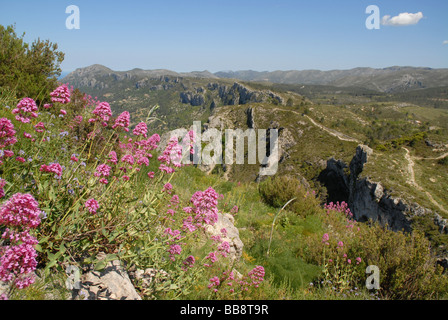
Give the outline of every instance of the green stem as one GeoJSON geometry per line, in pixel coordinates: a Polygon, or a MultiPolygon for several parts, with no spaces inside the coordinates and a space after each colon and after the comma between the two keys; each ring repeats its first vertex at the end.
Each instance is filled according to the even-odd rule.
{"type": "Polygon", "coordinates": [[[288,204],[296,199],[297,198],[294,198],[290,200],[282,207],[274,218],[271,229],[270,238],[267,253],[267,257],[269,257],[270,250],[272,239],[273,233],[275,222],[277,218],[284,209],[288,204]]]}

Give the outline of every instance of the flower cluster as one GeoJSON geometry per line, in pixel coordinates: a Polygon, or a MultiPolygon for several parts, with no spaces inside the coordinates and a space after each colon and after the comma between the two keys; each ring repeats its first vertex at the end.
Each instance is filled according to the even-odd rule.
{"type": "Polygon", "coordinates": [[[182,262],[184,266],[182,268],[183,271],[187,271],[188,269],[193,267],[195,264],[195,257],[191,255],[190,255],[182,262]]]}
{"type": "Polygon", "coordinates": [[[2,149],[8,146],[13,145],[17,142],[17,138],[15,137],[16,131],[14,130],[14,126],[10,120],[6,118],[0,118],[0,148],[2,149]]]}
{"type": "Polygon", "coordinates": [[[17,289],[22,289],[29,286],[35,281],[33,273],[37,266],[37,253],[34,247],[38,242],[30,233],[30,229],[36,228],[40,224],[42,213],[37,202],[32,195],[17,193],[4,203],[0,209],[0,224],[7,227],[1,237],[1,238],[8,241],[9,245],[1,247],[0,252],[0,281],[7,282],[13,282],[17,289]]]}
{"type": "Polygon", "coordinates": [[[14,226],[16,227],[21,226],[25,228],[34,228],[39,225],[41,220],[40,216],[41,212],[37,202],[32,195],[26,194],[16,193],[5,203],[2,206],[0,210],[0,224],[8,226],[14,226]]]}
{"type": "Polygon", "coordinates": [[[41,165],[40,169],[38,169],[42,172],[46,172],[55,173],[58,178],[60,178],[62,175],[63,168],[62,167],[59,163],[52,163],[49,165],[44,165],[46,164],[41,165]]]}
{"type": "Polygon", "coordinates": [[[6,180],[0,178],[0,199],[4,197],[5,196],[5,192],[4,189],[3,189],[6,184],[6,180]]]}
{"type": "Polygon", "coordinates": [[[250,287],[258,288],[260,284],[264,281],[265,271],[262,266],[256,266],[248,272],[247,276],[241,277],[238,279],[236,279],[234,272],[229,270],[223,272],[221,277],[215,276],[209,279],[209,283],[208,288],[212,290],[216,293],[221,290],[225,290],[226,287],[229,293],[237,293],[238,290],[241,293],[248,291],[250,287]],[[226,286],[222,288],[221,287],[224,283],[226,286]]]}
{"type": "Polygon", "coordinates": [[[336,204],[332,202],[328,203],[330,204],[325,204],[324,207],[327,211],[327,215],[328,214],[331,212],[339,212],[345,214],[346,217],[351,218],[353,217],[353,215],[348,205],[345,201],[340,202],[336,202],[336,204]]]}
{"type": "Polygon", "coordinates": [[[34,127],[36,131],[36,132],[40,133],[44,132],[45,128],[45,124],[42,122],[38,122],[40,123],[37,123],[34,127]]]}
{"type": "Polygon", "coordinates": [[[115,129],[118,127],[124,128],[122,129],[127,132],[129,131],[130,118],[130,115],[128,111],[124,111],[119,115],[115,121],[114,126],[113,124],[112,128],[115,129]]]}
{"type": "Polygon", "coordinates": [[[99,208],[99,204],[98,203],[95,199],[91,198],[92,199],[88,199],[85,203],[85,206],[91,214],[95,214],[99,208]]]}
{"type": "MultiPolygon", "coordinates": [[[[107,125],[107,123],[112,115],[112,112],[109,103],[105,102],[102,102],[97,105],[97,106],[93,111],[92,113],[99,119],[103,121],[103,126],[107,125]]],[[[92,118],[92,119],[88,120],[91,122],[95,122],[97,120],[92,118]]]]}
{"type": "Polygon", "coordinates": [[[182,158],[182,147],[183,146],[179,145],[177,137],[172,137],[169,142],[162,154],[158,159],[161,163],[159,170],[168,173],[172,173],[176,170],[168,166],[172,163],[176,167],[180,167],[182,158]]]}
{"type": "Polygon", "coordinates": [[[108,177],[110,174],[111,167],[106,164],[100,164],[102,165],[98,165],[94,174],[94,176],[99,177],[108,177]]]}
{"type": "Polygon", "coordinates": [[[70,96],[71,96],[69,88],[68,89],[67,85],[63,84],[50,93],[52,103],[53,102],[58,102],[62,104],[66,104],[70,102],[70,96]]]}
{"type": "Polygon", "coordinates": [[[34,100],[30,98],[24,98],[16,105],[18,106],[14,109],[12,111],[13,114],[16,114],[16,120],[21,122],[24,123],[29,123],[30,121],[30,117],[33,118],[37,118],[38,116],[37,112],[38,108],[34,100]]]}
{"type": "Polygon", "coordinates": [[[134,128],[133,133],[136,136],[142,136],[146,138],[147,138],[147,133],[148,131],[146,123],[142,122],[141,122],[134,128]]]}
{"type": "Polygon", "coordinates": [[[192,211],[196,214],[194,218],[196,223],[204,223],[208,225],[213,225],[217,222],[218,218],[218,210],[217,206],[218,202],[218,193],[211,187],[210,187],[204,191],[199,191],[195,192],[191,198],[191,203],[193,204],[192,211]]]}

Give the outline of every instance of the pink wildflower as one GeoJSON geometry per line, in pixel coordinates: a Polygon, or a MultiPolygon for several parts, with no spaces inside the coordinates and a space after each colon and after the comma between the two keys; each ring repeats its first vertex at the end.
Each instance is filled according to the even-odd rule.
{"type": "Polygon", "coordinates": [[[187,268],[191,268],[193,267],[195,263],[195,259],[194,256],[191,255],[189,256],[182,262],[185,266],[184,268],[183,266],[183,270],[186,271],[187,268]]]}
{"type": "Polygon", "coordinates": [[[144,164],[145,166],[149,166],[149,159],[147,157],[143,157],[143,156],[139,158],[138,157],[137,164],[141,166],[142,165],[144,164]]]}
{"type": "Polygon", "coordinates": [[[0,178],[0,198],[3,198],[5,195],[4,189],[3,189],[6,183],[6,180],[0,178]]]}
{"type": "MultiPolygon", "coordinates": [[[[196,226],[193,223],[193,219],[190,215],[189,217],[183,220],[183,223],[182,230],[186,231],[187,229],[190,232],[194,232],[196,230],[196,226]]],[[[185,207],[184,210],[185,212],[185,207]]]]}
{"type": "Polygon", "coordinates": [[[128,154],[122,157],[120,161],[132,165],[134,164],[134,157],[132,155],[128,154]]]}
{"type": "Polygon", "coordinates": [[[163,188],[162,191],[162,192],[166,192],[165,191],[170,194],[173,187],[170,183],[166,183],[163,188]]]}
{"type": "Polygon", "coordinates": [[[15,137],[16,131],[14,130],[14,126],[10,120],[6,118],[0,118],[0,149],[2,149],[6,147],[7,146],[15,144],[17,142],[17,138],[15,137]]]}
{"type": "Polygon", "coordinates": [[[117,164],[118,162],[117,155],[115,151],[111,151],[109,154],[109,158],[111,158],[106,161],[110,162],[114,164],[117,164]]]}
{"type": "Polygon", "coordinates": [[[99,208],[99,206],[98,202],[94,199],[90,199],[85,202],[85,206],[91,214],[95,214],[99,208]]]}
{"type": "Polygon", "coordinates": [[[44,132],[45,128],[45,124],[42,122],[38,122],[40,123],[37,123],[34,127],[36,131],[36,132],[40,133],[44,132]]]}
{"type": "Polygon", "coordinates": [[[63,176],[62,175],[62,170],[63,172],[62,166],[58,163],[52,163],[49,165],[45,165],[45,164],[40,167],[40,171],[46,172],[50,172],[54,173],[59,177],[63,176]]]}
{"type": "Polygon", "coordinates": [[[193,205],[193,212],[196,213],[195,220],[198,224],[203,222],[206,224],[213,225],[217,222],[218,218],[218,211],[217,207],[218,201],[217,202],[218,195],[215,190],[211,186],[207,190],[203,191],[198,191],[194,193],[190,200],[193,205]]]}
{"type": "Polygon", "coordinates": [[[322,238],[322,243],[324,243],[328,245],[329,245],[328,240],[329,242],[329,237],[328,233],[325,233],[322,238]]]}
{"type": "Polygon", "coordinates": [[[96,169],[94,176],[99,177],[108,177],[110,174],[111,167],[105,164],[100,164],[96,169]]]}
{"type": "Polygon", "coordinates": [[[209,290],[210,289],[214,287],[218,287],[220,285],[220,281],[218,277],[216,276],[210,279],[209,280],[210,284],[208,286],[209,290]]]}
{"type": "Polygon", "coordinates": [[[34,283],[34,277],[33,273],[37,266],[37,253],[33,246],[27,243],[23,243],[18,245],[3,247],[0,251],[1,255],[0,262],[0,280],[6,282],[12,281],[14,276],[15,277],[14,281],[15,285],[18,289],[22,289],[34,283]]]}
{"type": "Polygon", "coordinates": [[[108,122],[112,114],[112,112],[110,106],[107,102],[103,102],[99,103],[92,113],[102,120],[108,122]]]}
{"type": "Polygon", "coordinates": [[[129,131],[130,115],[128,111],[124,111],[119,115],[115,121],[115,124],[111,127],[114,129],[118,127],[120,127],[124,129],[124,131],[128,132],[129,131]]]}
{"type": "Polygon", "coordinates": [[[23,122],[21,123],[26,123],[30,122],[30,117],[33,118],[37,118],[38,116],[37,112],[38,110],[37,106],[34,100],[30,98],[24,98],[16,105],[18,106],[14,109],[12,111],[13,114],[17,114],[16,119],[18,121],[23,122]]]}
{"type": "Polygon", "coordinates": [[[158,160],[163,163],[162,164],[166,163],[168,165],[172,163],[177,167],[181,167],[182,153],[182,147],[178,142],[177,138],[176,137],[172,137],[169,141],[169,142],[164,151],[162,155],[158,157],[158,160]]]}
{"type": "Polygon", "coordinates": [[[31,194],[26,194],[16,193],[0,207],[0,224],[8,226],[20,226],[26,228],[35,228],[40,224],[41,220],[41,211],[39,207],[38,203],[31,194]]]}
{"type": "Polygon", "coordinates": [[[181,246],[176,244],[177,245],[171,245],[168,251],[170,254],[170,259],[173,261],[175,261],[174,255],[180,255],[182,251],[182,250],[181,246]]]}
{"type": "Polygon", "coordinates": [[[28,139],[32,139],[32,135],[26,132],[24,132],[23,136],[28,139]]]}
{"type": "MultiPolygon", "coordinates": [[[[210,252],[205,259],[210,261],[212,264],[216,262],[218,260],[217,253],[216,251],[212,251],[214,252],[210,252]]],[[[210,264],[204,264],[204,266],[208,267],[212,267],[211,266],[210,264]]]]}
{"type": "Polygon", "coordinates": [[[63,84],[57,88],[51,93],[50,94],[52,102],[58,102],[64,104],[69,103],[70,101],[70,92],[67,86],[68,85],[63,84]]]}
{"type": "Polygon", "coordinates": [[[147,127],[146,123],[142,122],[140,122],[135,128],[133,131],[133,134],[137,136],[143,135],[146,139],[147,135],[147,127]]]}
{"type": "Polygon", "coordinates": [[[263,267],[261,266],[256,266],[255,268],[251,270],[248,274],[249,277],[252,281],[252,285],[257,288],[259,284],[263,281],[264,281],[265,271],[263,267]]]}

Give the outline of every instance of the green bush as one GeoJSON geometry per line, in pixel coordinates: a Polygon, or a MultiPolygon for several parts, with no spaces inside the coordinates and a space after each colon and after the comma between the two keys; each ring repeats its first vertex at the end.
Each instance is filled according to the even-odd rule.
{"type": "Polygon", "coordinates": [[[44,99],[48,99],[49,93],[57,86],[57,78],[61,72],[60,65],[64,58],[64,53],[57,51],[58,46],[48,41],[35,40],[31,45],[23,41],[24,34],[20,37],[16,34],[14,26],[5,27],[0,24],[0,87],[7,88],[16,92],[16,97],[29,97],[39,102],[44,99]]]}
{"type": "Polygon", "coordinates": [[[267,204],[277,208],[281,208],[290,200],[295,198],[295,200],[290,203],[286,209],[294,212],[303,217],[308,215],[315,214],[318,209],[318,201],[315,196],[315,193],[306,189],[298,180],[287,176],[278,176],[274,177],[271,177],[259,184],[259,191],[263,199],[267,204]]]}
{"type": "Polygon", "coordinates": [[[358,223],[350,219],[350,215],[345,215],[343,211],[339,211],[332,208],[322,217],[327,229],[326,236],[315,236],[307,239],[307,255],[309,263],[319,263],[325,268],[320,280],[342,292],[365,286],[366,276],[365,271],[367,266],[374,265],[380,269],[380,288],[378,292],[381,297],[387,299],[435,299],[443,297],[448,293],[448,277],[442,273],[441,267],[436,265],[436,258],[429,241],[422,232],[416,230],[411,233],[395,232],[381,226],[376,223],[368,224],[358,223]]]}
{"type": "Polygon", "coordinates": [[[448,166],[448,156],[447,156],[443,158],[438,160],[438,163],[442,165],[448,166]]]}

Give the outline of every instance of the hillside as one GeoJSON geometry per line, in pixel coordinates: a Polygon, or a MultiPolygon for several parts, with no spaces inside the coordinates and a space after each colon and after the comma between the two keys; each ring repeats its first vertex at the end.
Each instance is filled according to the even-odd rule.
{"type": "MultiPolygon", "coordinates": [[[[188,74],[176,74],[166,71],[141,71],[117,72],[96,65],[85,69],[80,69],[66,77],[64,81],[92,95],[108,100],[115,112],[130,110],[136,122],[146,120],[150,107],[157,104],[159,108],[153,113],[155,120],[149,127],[161,134],[178,128],[188,128],[196,121],[201,121],[204,128],[216,127],[220,130],[240,128],[245,130],[251,126],[258,128],[277,128],[280,132],[280,162],[278,174],[295,176],[317,191],[323,201],[349,201],[349,177],[343,174],[344,170],[332,168],[335,172],[328,174],[331,159],[343,162],[347,170],[360,145],[369,146],[373,151],[358,180],[363,176],[381,184],[384,199],[394,198],[406,205],[397,210],[410,217],[396,225],[396,229],[409,228],[409,222],[421,206],[432,219],[433,213],[448,218],[448,200],[446,196],[448,177],[445,169],[435,159],[443,156],[448,147],[448,110],[428,107],[433,102],[434,90],[445,91],[436,88],[412,91],[407,95],[400,93],[385,93],[358,87],[344,87],[313,85],[276,84],[261,82],[249,82],[212,78],[207,73],[204,77],[188,74]],[[413,168],[424,187],[415,189],[415,184],[409,182],[409,170],[405,147],[415,159],[413,168]],[[423,103],[419,105],[408,103],[410,97],[423,103]],[[335,175],[339,178],[328,178],[335,175]]],[[[206,171],[224,175],[227,179],[242,181],[260,181],[260,165],[223,166],[202,168],[206,171]]],[[[390,68],[382,71],[368,69],[373,76],[386,73],[400,76],[405,72],[431,73],[444,71],[419,68],[390,68]]],[[[364,216],[391,222],[386,216],[390,206],[385,204],[382,208],[370,207],[371,213],[364,216]]],[[[356,71],[361,78],[368,71],[359,67],[356,71]]],[[[365,192],[373,192],[371,186],[365,192]]]]}

